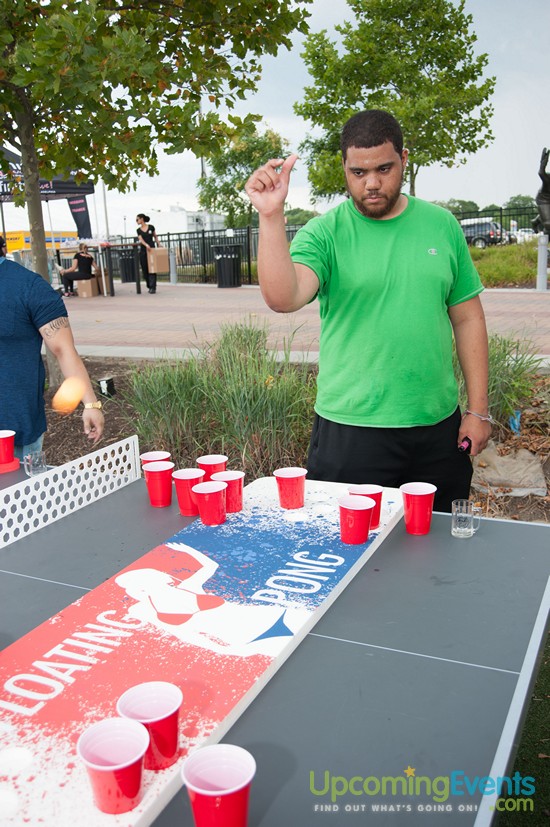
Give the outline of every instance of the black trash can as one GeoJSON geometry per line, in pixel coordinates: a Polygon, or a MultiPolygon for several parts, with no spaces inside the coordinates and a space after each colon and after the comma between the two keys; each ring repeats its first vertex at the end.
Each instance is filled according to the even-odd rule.
{"type": "Polygon", "coordinates": [[[222,245],[213,245],[212,248],[214,258],[217,283],[218,287],[241,287],[241,246],[237,244],[224,244],[222,245]]]}
{"type": "Polygon", "coordinates": [[[133,249],[124,249],[120,251],[120,258],[119,260],[120,268],[121,283],[136,282],[136,263],[133,249]]]}

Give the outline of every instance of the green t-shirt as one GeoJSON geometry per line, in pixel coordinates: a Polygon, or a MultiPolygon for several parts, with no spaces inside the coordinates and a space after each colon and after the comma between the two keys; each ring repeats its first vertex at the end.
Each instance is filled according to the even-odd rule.
{"type": "Polygon", "coordinates": [[[350,199],[323,215],[313,219],[297,233],[290,247],[293,261],[309,266],[319,278],[320,286],[318,294],[321,322],[318,387],[315,409],[320,416],[339,423],[375,427],[404,427],[434,424],[450,416],[457,406],[458,393],[452,367],[452,329],[447,311],[449,307],[475,297],[484,289],[470,257],[462,229],[449,211],[409,196],[407,208],[397,217],[385,220],[369,219],[361,214],[350,199]]]}

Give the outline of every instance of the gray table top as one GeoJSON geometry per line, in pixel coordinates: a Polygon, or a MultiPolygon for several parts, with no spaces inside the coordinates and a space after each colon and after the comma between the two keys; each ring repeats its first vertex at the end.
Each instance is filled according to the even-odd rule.
{"type": "MultiPolygon", "coordinates": [[[[506,773],[512,757],[548,616],[548,578],[550,571],[550,526],[483,520],[478,534],[469,541],[450,538],[450,516],[435,514],[431,533],[425,537],[407,536],[401,521],[223,740],[247,746],[257,758],[258,773],[252,789],[250,826],[279,827],[283,824],[364,824],[369,812],[380,826],[399,824],[405,811],[407,827],[438,823],[464,826],[490,824],[492,815],[475,812],[484,803],[481,794],[434,799],[434,795],[373,795],[348,793],[330,798],[331,779],[369,778],[402,777],[407,768],[428,779],[464,773],[473,778],[506,773]],[[446,808],[444,822],[434,815],[435,807],[446,808]]],[[[100,583],[186,525],[175,504],[169,509],[144,509],[145,486],[140,480],[0,551],[0,645],[4,647],[100,583]]],[[[193,824],[186,797],[181,791],[154,823],[159,827],[193,824]]]]}
{"type": "MultiPolygon", "coordinates": [[[[434,515],[432,530],[427,537],[410,537],[401,522],[223,740],[249,748],[258,761],[258,775],[252,791],[250,824],[273,827],[286,823],[314,826],[320,824],[342,825],[371,823],[390,827],[401,824],[483,825],[492,823],[493,814],[479,795],[429,796],[345,794],[334,797],[319,794],[332,779],[403,777],[405,768],[414,767],[416,776],[454,778],[458,794],[463,773],[470,779],[503,776],[510,768],[548,615],[550,560],[550,527],[483,519],[479,534],[467,541],[450,538],[450,515],[434,515]]],[[[180,792],[154,824],[158,827],[193,823],[185,793],[180,792]]]]}

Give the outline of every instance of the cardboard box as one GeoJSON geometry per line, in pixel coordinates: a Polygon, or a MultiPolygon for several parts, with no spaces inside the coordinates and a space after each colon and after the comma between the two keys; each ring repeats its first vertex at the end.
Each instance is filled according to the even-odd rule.
{"type": "Polygon", "coordinates": [[[99,291],[96,277],[95,276],[88,280],[78,280],[74,282],[79,298],[91,298],[99,295],[99,291]]]}
{"type": "Polygon", "coordinates": [[[163,274],[169,274],[170,270],[169,265],[168,249],[163,247],[158,247],[147,251],[148,257],[148,268],[150,273],[163,274]]]}
{"type": "Polygon", "coordinates": [[[107,269],[104,269],[105,281],[105,289],[103,283],[103,278],[100,270],[96,275],[96,279],[98,287],[99,294],[106,296],[110,294],[108,293],[109,287],[109,275],[107,269]]]}

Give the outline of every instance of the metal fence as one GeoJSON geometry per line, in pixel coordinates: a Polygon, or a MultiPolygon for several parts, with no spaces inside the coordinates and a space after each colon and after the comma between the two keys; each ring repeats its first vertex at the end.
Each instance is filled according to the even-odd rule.
{"type": "MultiPolygon", "coordinates": [[[[216,248],[225,247],[237,248],[240,260],[240,271],[242,282],[249,284],[257,283],[256,262],[257,258],[259,229],[250,227],[228,230],[206,230],[181,233],[158,234],[159,243],[175,255],[175,269],[178,283],[193,283],[216,284],[218,279],[216,268],[216,248]]],[[[133,239],[121,237],[120,242],[116,242],[106,250],[107,266],[115,278],[119,278],[123,281],[133,280],[126,277],[128,259],[133,259],[133,268],[137,268],[139,264],[138,248],[133,239]]],[[[287,226],[286,231],[289,243],[300,228],[299,226],[287,226]]],[[[168,280],[168,275],[159,275],[160,279],[168,280]]]]}
{"type": "MultiPolygon", "coordinates": [[[[257,271],[256,267],[259,229],[250,227],[236,228],[232,230],[206,230],[174,234],[158,234],[160,244],[175,252],[175,263],[178,283],[217,283],[217,278],[214,248],[220,246],[237,245],[240,255],[240,270],[243,283],[253,284],[257,283],[257,271]]],[[[515,229],[530,228],[537,214],[536,208],[528,209],[498,209],[477,212],[456,213],[457,220],[472,218],[490,218],[500,223],[504,229],[513,233],[515,229]]],[[[302,225],[286,226],[287,241],[290,242],[302,225]]],[[[111,254],[113,263],[113,272],[118,276],[117,253],[113,250],[111,254]]],[[[120,243],[131,246],[134,240],[120,237],[120,243]]]]}
{"type": "Polygon", "coordinates": [[[533,222],[537,215],[537,208],[529,208],[521,209],[517,208],[509,209],[498,208],[496,209],[487,209],[476,212],[461,212],[454,213],[456,218],[460,221],[464,220],[488,218],[498,222],[506,231],[513,232],[520,229],[533,229],[533,222]]]}
{"type": "MultiPolygon", "coordinates": [[[[231,247],[233,257],[237,248],[239,252],[239,283],[257,284],[257,262],[259,229],[250,227],[221,231],[200,231],[176,234],[162,234],[158,236],[160,243],[172,253],[171,273],[170,280],[185,283],[217,283],[222,287],[222,274],[218,273],[216,251],[221,247],[231,247]]],[[[536,225],[538,212],[536,207],[507,209],[500,208],[471,212],[454,213],[457,220],[474,219],[496,221],[502,228],[499,244],[531,243],[536,241],[536,233],[530,234],[531,230],[540,230],[536,225]]],[[[286,226],[287,240],[289,244],[303,224],[286,226]]],[[[473,243],[463,226],[469,244],[473,243]]],[[[550,268],[550,249],[548,255],[548,265],[550,268]]],[[[168,276],[160,276],[166,280],[168,276]]]]}
{"type": "MultiPolygon", "coordinates": [[[[180,283],[193,283],[214,284],[218,282],[215,248],[229,246],[234,251],[238,250],[241,281],[246,284],[257,284],[257,271],[256,267],[259,229],[250,227],[225,230],[208,230],[180,233],[158,234],[160,244],[168,249],[172,263],[172,279],[180,283]]],[[[135,281],[139,271],[139,248],[134,239],[121,236],[117,239],[111,236],[111,246],[103,249],[101,254],[110,280],[118,279],[124,282],[135,281]]],[[[536,208],[526,209],[508,209],[498,208],[474,212],[455,213],[457,219],[490,218],[500,223],[503,228],[513,234],[516,229],[531,228],[538,212],[536,208]]],[[[61,250],[57,254],[58,263],[65,267],[70,267],[74,252],[61,250]]],[[[22,251],[17,257],[26,266],[32,266],[30,251],[22,251]]],[[[286,226],[287,239],[289,243],[302,225],[286,226]]],[[[166,281],[171,277],[167,274],[159,274],[158,279],[166,281]]],[[[52,282],[56,281],[56,273],[52,263],[52,282]]]]}

